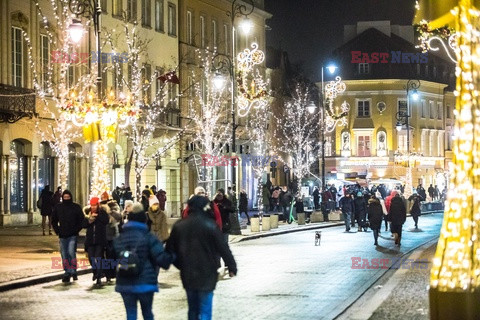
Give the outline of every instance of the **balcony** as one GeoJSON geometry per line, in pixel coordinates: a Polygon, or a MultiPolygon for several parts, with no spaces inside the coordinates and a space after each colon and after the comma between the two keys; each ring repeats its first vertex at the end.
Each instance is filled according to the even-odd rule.
{"type": "Polygon", "coordinates": [[[0,123],[6,122],[9,123],[14,123],[24,117],[32,118],[35,114],[35,102],[36,100],[35,91],[31,89],[16,87],[8,85],[0,84],[0,123]]]}

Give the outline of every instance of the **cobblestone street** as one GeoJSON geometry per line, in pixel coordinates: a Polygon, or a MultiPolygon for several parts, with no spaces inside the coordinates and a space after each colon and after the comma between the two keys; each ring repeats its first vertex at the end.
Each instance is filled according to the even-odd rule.
{"type": "MultiPolygon", "coordinates": [[[[315,230],[275,236],[231,244],[232,250],[237,261],[239,272],[236,278],[219,281],[214,296],[214,319],[333,319],[352,303],[385,273],[386,269],[352,269],[352,257],[360,257],[364,259],[387,259],[404,254],[430,240],[437,238],[442,221],[443,214],[433,214],[420,217],[420,231],[413,230],[413,221],[409,217],[404,227],[404,233],[401,248],[395,247],[389,232],[381,234],[380,247],[374,248],[372,231],[366,233],[344,232],[344,227],[334,227],[322,230],[321,246],[315,246],[315,230]]],[[[101,289],[92,290],[91,274],[80,276],[78,282],[66,286],[58,281],[5,292],[0,295],[0,319],[121,319],[126,316],[120,295],[114,292],[114,286],[106,286],[101,289]]],[[[187,319],[187,305],[184,291],[180,282],[178,270],[173,267],[168,271],[162,271],[159,277],[160,292],[154,296],[154,313],[157,319],[187,319]]]]}

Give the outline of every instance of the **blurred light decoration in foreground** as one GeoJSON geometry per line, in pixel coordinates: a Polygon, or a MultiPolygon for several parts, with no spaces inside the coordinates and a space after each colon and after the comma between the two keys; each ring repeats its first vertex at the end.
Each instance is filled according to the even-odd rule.
{"type": "Polygon", "coordinates": [[[252,50],[247,48],[245,49],[237,55],[237,83],[239,95],[238,96],[238,115],[241,117],[245,117],[251,109],[263,109],[267,106],[269,101],[267,88],[268,84],[261,76],[259,70],[254,68],[256,65],[260,65],[265,60],[265,54],[258,47],[258,43],[251,43],[252,50]]]}
{"type": "Polygon", "coordinates": [[[86,143],[93,142],[93,162],[91,196],[97,196],[110,189],[110,178],[109,174],[110,162],[108,154],[108,144],[115,142],[117,127],[124,128],[137,119],[140,111],[139,105],[133,103],[129,95],[120,94],[117,99],[114,92],[110,91],[106,98],[102,102],[97,102],[94,98],[94,93],[89,93],[85,99],[83,96],[77,96],[75,92],[71,92],[70,97],[70,101],[61,110],[65,118],[70,121],[75,125],[83,128],[83,135],[86,143]]]}
{"type": "Polygon", "coordinates": [[[443,224],[431,272],[430,293],[430,311],[431,319],[478,319],[480,311],[480,178],[480,119],[479,78],[480,62],[480,12],[473,4],[479,5],[480,1],[464,0],[457,1],[449,0],[428,1],[417,1],[417,11],[416,22],[419,23],[423,49],[431,48],[430,36],[439,41],[448,41],[448,45],[442,45],[445,49],[452,48],[457,58],[450,57],[456,62],[456,91],[455,129],[457,133],[453,145],[453,162],[443,224]],[[452,39],[452,29],[448,26],[455,28],[455,34],[452,39]]]}
{"type": "Polygon", "coordinates": [[[335,129],[337,125],[344,126],[348,124],[347,116],[349,109],[349,104],[345,101],[341,104],[340,111],[338,111],[338,107],[334,107],[333,104],[338,94],[342,94],[346,89],[346,84],[342,82],[341,77],[337,76],[334,81],[327,83],[325,87],[325,95],[327,103],[325,107],[326,114],[325,115],[325,128],[326,132],[331,132],[335,129]]]}

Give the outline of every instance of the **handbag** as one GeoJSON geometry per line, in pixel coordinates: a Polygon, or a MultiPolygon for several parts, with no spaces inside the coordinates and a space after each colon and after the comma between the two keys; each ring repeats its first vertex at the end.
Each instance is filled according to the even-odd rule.
{"type": "Polygon", "coordinates": [[[37,201],[36,204],[38,209],[41,209],[42,205],[42,201],[43,203],[42,198],[41,196],[37,201]]]}

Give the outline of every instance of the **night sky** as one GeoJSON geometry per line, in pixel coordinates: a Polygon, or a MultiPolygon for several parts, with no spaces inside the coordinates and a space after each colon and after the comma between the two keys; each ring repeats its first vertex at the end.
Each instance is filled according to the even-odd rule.
{"type": "Polygon", "coordinates": [[[354,24],[359,21],[384,20],[390,20],[392,24],[408,25],[412,23],[414,12],[414,6],[415,0],[265,0],[265,9],[273,15],[272,19],[267,20],[267,25],[273,30],[267,31],[267,45],[287,51],[291,63],[301,65],[306,76],[315,81],[320,78],[319,70],[323,59],[328,60],[328,57],[333,50],[342,44],[343,38],[343,25],[354,24]]]}

